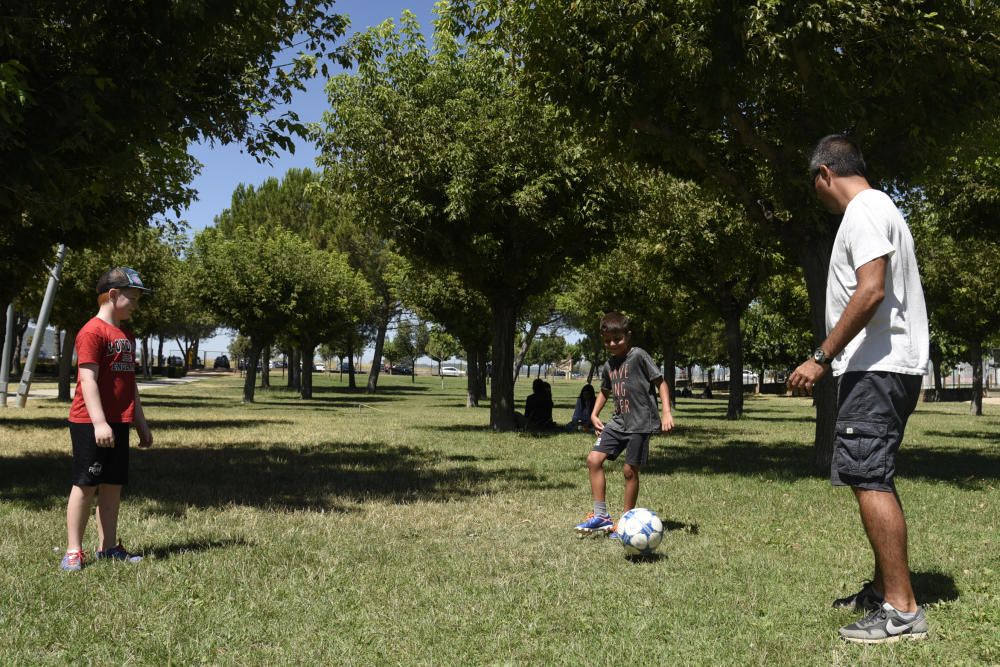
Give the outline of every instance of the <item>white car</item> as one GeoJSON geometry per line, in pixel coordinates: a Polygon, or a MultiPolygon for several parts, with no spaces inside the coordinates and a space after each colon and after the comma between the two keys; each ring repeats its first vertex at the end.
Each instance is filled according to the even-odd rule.
{"type": "Polygon", "coordinates": [[[460,377],[465,375],[464,371],[452,366],[444,366],[441,368],[440,375],[443,377],[447,376],[456,377],[460,377]]]}

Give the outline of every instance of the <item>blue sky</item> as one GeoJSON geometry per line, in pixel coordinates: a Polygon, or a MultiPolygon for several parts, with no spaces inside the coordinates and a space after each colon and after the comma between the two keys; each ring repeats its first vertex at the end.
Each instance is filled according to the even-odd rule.
{"type": "MultiPolygon", "coordinates": [[[[229,206],[233,190],[241,183],[256,185],[270,177],[281,178],[289,168],[315,168],[316,148],[307,141],[298,140],[294,154],[284,153],[269,164],[260,164],[250,155],[242,152],[237,145],[221,146],[202,143],[192,146],[190,151],[203,165],[201,173],[191,184],[198,192],[198,199],[183,214],[193,233],[213,223],[214,217],[229,206]]],[[[348,15],[350,20],[349,34],[377,25],[388,17],[397,20],[406,8],[414,13],[427,35],[431,32],[435,0],[339,0],[334,6],[334,10],[348,15]]],[[[328,106],[324,91],[325,81],[318,78],[308,83],[307,90],[296,93],[290,106],[304,122],[318,122],[328,106]]],[[[221,335],[202,342],[200,349],[211,357],[226,351],[231,336],[221,335]]],[[[170,347],[177,347],[168,343],[166,354],[171,354],[170,347]]]]}
{"type": "MultiPolygon", "coordinates": [[[[198,192],[198,199],[182,214],[195,232],[211,224],[215,216],[229,206],[232,193],[240,183],[257,185],[270,177],[281,178],[289,168],[315,168],[316,148],[307,141],[298,140],[294,154],[284,153],[270,164],[260,164],[250,155],[242,152],[236,144],[227,146],[202,144],[193,145],[190,152],[204,165],[201,174],[191,183],[198,192]]],[[[334,6],[334,10],[348,15],[351,23],[347,34],[364,30],[389,18],[397,20],[404,10],[408,9],[416,15],[425,32],[429,34],[432,27],[434,0],[339,0],[334,6]]],[[[307,90],[296,94],[290,106],[304,122],[318,122],[328,106],[324,91],[325,81],[318,78],[308,83],[307,90]]]]}

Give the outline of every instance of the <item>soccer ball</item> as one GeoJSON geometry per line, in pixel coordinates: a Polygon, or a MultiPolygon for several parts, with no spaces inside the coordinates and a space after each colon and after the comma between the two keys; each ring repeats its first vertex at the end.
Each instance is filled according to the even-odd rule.
{"type": "Polygon", "coordinates": [[[663,540],[663,524],[657,514],[651,510],[643,508],[635,508],[626,512],[620,519],[617,526],[617,533],[624,548],[627,556],[644,556],[652,554],[663,540]]]}

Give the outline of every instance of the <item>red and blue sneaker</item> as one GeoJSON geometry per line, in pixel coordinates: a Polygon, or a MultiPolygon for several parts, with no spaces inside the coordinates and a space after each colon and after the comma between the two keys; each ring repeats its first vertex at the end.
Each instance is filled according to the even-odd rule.
{"type": "Polygon", "coordinates": [[[85,556],[83,550],[67,550],[61,562],[60,567],[63,571],[73,572],[82,570],[85,560],[85,556]]]}

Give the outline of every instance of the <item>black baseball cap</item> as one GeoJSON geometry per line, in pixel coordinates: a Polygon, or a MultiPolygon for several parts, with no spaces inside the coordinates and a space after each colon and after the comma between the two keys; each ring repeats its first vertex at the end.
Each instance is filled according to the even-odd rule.
{"type": "Polygon", "coordinates": [[[114,288],[122,289],[133,288],[146,292],[152,291],[144,285],[138,273],[133,269],[129,267],[118,267],[108,271],[101,276],[97,283],[97,293],[102,294],[114,288]]]}

